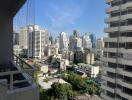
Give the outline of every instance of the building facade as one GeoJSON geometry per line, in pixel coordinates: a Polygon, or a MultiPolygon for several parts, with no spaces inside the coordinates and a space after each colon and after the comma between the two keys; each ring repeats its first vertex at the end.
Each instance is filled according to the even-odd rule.
{"type": "Polygon", "coordinates": [[[28,26],[28,57],[31,58],[35,58],[41,60],[42,58],[43,56],[44,58],[44,52],[45,46],[46,46],[48,42],[46,41],[48,41],[47,38],[47,29],[42,29],[44,30],[39,29],[39,26],[35,25],[36,26],[28,26]]]}
{"type": "Polygon", "coordinates": [[[91,40],[88,34],[89,33],[85,33],[85,34],[82,38],[82,44],[83,48],[87,48],[88,49],[92,48],[92,45],[91,40]]]}
{"type": "Polygon", "coordinates": [[[97,39],[96,44],[96,56],[97,58],[101,58],[103,55],[104,42],[102,38],[98,38],[100,39],[97,39]]]}
{"type": "MultiPolygon", "coordinates": [[[[99,66],[95,66],[87,64],[81,63],[79,63],[78,66],[78,70],[79,70],[86,73],[88,77],[94,77],[94,78],[98,76],[99,72],[99,66]]],[[[106,100],[107,100],[107,99],[106,98],[106,100]]]]}
{"type": "Polygon", "coordinates": [[[59,49],[57,45],[55,44],[50,44],[52,45],[48,45],[46,48],[47,56],[51,56],[58,55],[58,51],[59,49]]]}
{"type": "Polygon", "coordinates": [[[28,31],[27,27],[23,27],[20,29],[19,40],[19,44],[22,49],[27,49],[28,47],[28,31]]]}
{"type": "Polygon", "coordinates": [[[13,33],[13,45],[19,45],[19,33],[13,33]]]}
{"type": "Polygon", "coordinates": [[[109,19],[108,17],[105,21],[108,25],[107,29],[106,27],[105,29],[105,33],[108,33],[108,37],[106,38],[104,38],[105,43],[104,52],[102,60],[103,60],[105,64],[104,69],[104,74],[102,77],[105,81],[103,85],[101,86],[103,90],[102,97],[106,100],[132,100],[132,58],[132,16],[132,0],[106,0],[106,1],[109,6],[106,10],[106,13],[109,14],[109,19]]]}
{"type": "Polygon", "coordinates": [[[95,34],[91,34],[90,37],[92,44],[92,48],[95,48],[96,46],[96,38],[95,34]]]}
{"type": "Polygon", "coordinates": [[[60,50],[68,50],[68,39],[65,32],[61,32],[60,34],[59,41],[59,46],[60,44],[59,48],[60,46],[60,50]]]}
{"type": "Polygon", "coordinates": [[[76,51],[76,50],[81,48],[82,46],[82,39],[79,37],[70,36],[70,41],[69,39],[70,43],[69,41],[70,45],[69,43],[70,47],[69,49],[72,51],[76,51]]]}

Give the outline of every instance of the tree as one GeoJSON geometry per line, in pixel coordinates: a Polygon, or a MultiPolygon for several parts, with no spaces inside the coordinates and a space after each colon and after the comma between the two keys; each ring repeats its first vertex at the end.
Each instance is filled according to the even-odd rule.
{"type": "Polygon", "coordinates": [[[60,100],[73,100],[74,96],[75,93],[73,92],[72,87],[71,85],[67,84],[53,83],[55,84],[52,84],[51,88],[52,86],[52,96],[53,94],[54,98],[58,98],[60,100]]]}
{"type": "Polygon", "coordinates": [[[27,58],[27,49],[22,49],[19,55],[21,58],[27,58]]]}
{"type": "Polygon", "coordinates": [[[52,64],[58,67],[60,66],[60,59],[58,58],[53,58],[51,62],[52,64]]]}

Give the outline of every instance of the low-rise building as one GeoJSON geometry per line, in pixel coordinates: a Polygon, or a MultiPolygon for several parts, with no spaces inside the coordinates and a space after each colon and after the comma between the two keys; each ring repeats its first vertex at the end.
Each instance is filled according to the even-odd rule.
{"type": "Polygon", "coordinates": [[[22,49],[21,49],[19,45],[15,45],[13,46],[14,54],[18,56],[19,56],[20,53],[22,49]]]}
{"type": "Polygon", "coordinates": [[[86,64],[94,64],[94,53],[89,50],[85,50],[84,56],[84,60],[86,64]]]}
{"type": "Polygon", "coordinates": [[[99,96],[95,95],[92,95],[92,96],[88,94],[83,94],[79,96],[77,96],[73,99],[76,100],[102,100],[99,96]]]}
{"type": "Polygon", "coordinates": [[[90,77],[97,77],[98,73],[99,75],[99,69],[100,71],[99,66],[95,66],[87,64],[81,63],[79,63],[78,66],[78,70],[80,70],[84,72],[90,77]]]}
{"type": "Polygon", "coordinates": [[[75,61],[74,60],[74,52],[73,51],[65,50],[67,51],[63,51],[62,54],[62,59],[67,59],[71,62],[75,61]]]}
{"type": "Polygon", "coordinates": [[[94,53],[92,53],[89,49],[87,50],[81,49],[74,52],[74,62],[77,63],[83,63],[90,64],[94,64],[94,53]]]}
{"type": "Polygon", "coordinates": [[[58,49],[59,49],[57,45],[55,44],[50,44],[52,45],[48,45],[46,48],[46,52],[47,56],[51,56],[59,54],[58,53],[58,49]]]}
{"type": "Polygon", "coordinates": [[[69,65],[69,60],[65,59],[61,59],[60,62],[60,69],[62,70],[66,70],[66,66],[69,65]]]}

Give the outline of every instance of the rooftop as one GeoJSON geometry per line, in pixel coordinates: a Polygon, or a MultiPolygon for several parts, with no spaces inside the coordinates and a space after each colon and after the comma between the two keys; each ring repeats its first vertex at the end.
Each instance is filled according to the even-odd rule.
{"type": "Polygon", "coordinates": [[[78,66],[82,66],[91,68],[92,67],[99,67],[97,66],[91,65],[83,63],[79,63],[78,66]]]}

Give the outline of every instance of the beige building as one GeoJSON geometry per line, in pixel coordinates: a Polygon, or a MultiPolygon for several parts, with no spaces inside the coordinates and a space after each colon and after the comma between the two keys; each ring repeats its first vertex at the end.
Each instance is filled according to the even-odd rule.
{"type": "Polygon", "coordinates": [[[67,59],[71,62],[75,61],[74,60],[74,52],[73,51],[65,50],[67,51],[63,51],[62,54],[62,59],[67,59]]]}
{"type": "Polygon", "coordinates": [[[85,50],[84,55],[84,59],[86,64],[94,64],[94,60],[95,62],[94,57],[94,53],[89,50],[85,50]]]}
{"type": "Polygon", "coordinates": [[[23,27],[20,29],[19,40],[19,44],[22,49],[27,49],[28,47],[28,31],[27,27],[23,27]]]}
{"type": "Polygon", "coordinates": [[[65,59],[61,59],[60,62],[60,69],[62,70],[66,70],[66,66],[69,65],[69,60],[65,59]]]}
{"type": "Polygon", "coordinates": [[[48,42],[47,38],[48,32],[48,30],[46,29],[39,29],[41,28],[37,25],[31,25],[29,26],[28,27],[28,57],[30,58],[34,58],[40,60],[42,60],[44,56],[44,50],[48,42]]]}
{"type": "Polygon", "coordinates": [[[109,27],[105,28],[105,32],[108,33],[108,37],[106,38],[104,38],[105,44],[103,57],[102,59],[105,63],[104,70],[104,74],[102,77],[105,81],[103,85],[101,86],[103,90],[102,97],[106,100],[132,100],[132,0],[106,0],[106,3],[110,6],[106,9],[106,13],[110,15],[109,16],[105,21],[108,25],[108,26],[109,27]]]}
{"type": "Polygon", "coordinates": [[[21,49],[19,45],[14,45],[13,47],[13,51],[15,55],[19,56],[20,53],[22,49],[21,49]]]}
{"type": "Polygon", "coordinates": [[[58,49],[59,49],[57,45],[55,44],[50,44],[52,45],[48,45],[46,48],[47,56],[51,56],[59,54],[58,53],[58,49]]]}
{"type": "Polygon", "coordinates": [[[79,63],[93,64],[94,64],[94,53],[93,53],[88,49],[85,50],[81,49],[83,50],[78,50],[74,52],[74,62],[79,63]]]}
{"type": "Polygon", "coordinates": [[[95,66],[87,64],[81,63],[78,64],[78,69],[81,71],[85,72],[88,76],[89,77],[97,77],[99,73],[100,68],[98,67],[100,66],[95,66]]]}

